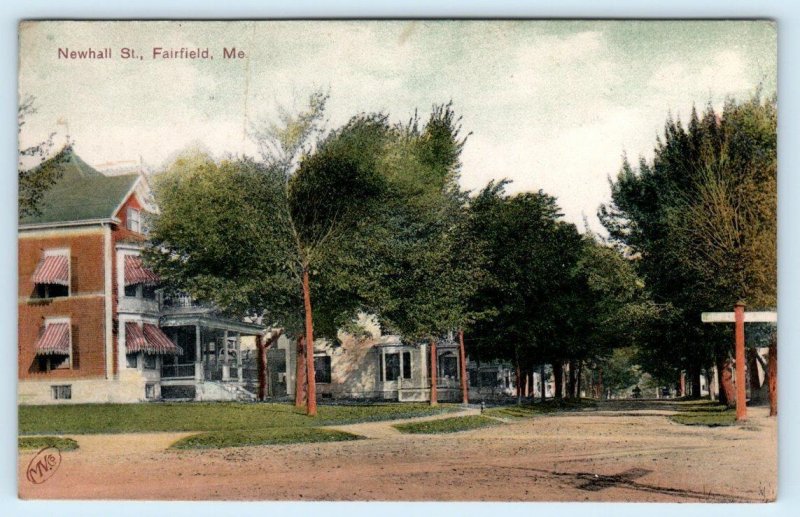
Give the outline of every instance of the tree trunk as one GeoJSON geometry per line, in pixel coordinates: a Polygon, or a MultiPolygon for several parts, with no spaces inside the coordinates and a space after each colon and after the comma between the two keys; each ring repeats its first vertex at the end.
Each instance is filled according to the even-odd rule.
{"type": "Polygon", "coordinates": [[[747,368],[746,372],[749,378],[749,383],[751,394],[751,399],[755,399],[758,397],[757,392],[761,388],[761,384],[758,373],[758,361],[756,357],[758,353],[757,348],[749,348],[747,351],[747,368]]]}
{"type": "Polygon", "coordinates": [[[701,368],[699,364],[693,366],[690,371],[691,377],[692,388],[691,397],[693,399],[699,399],[702,397],[701,378],[701,368]]]}
{"type": "Polygon", "coordinates": [[[459,344],[459,352],[460,356],[459,358],[461,367],[460,371],[461,375],[461,383],[460,381],[462,396],[462,403],[466,405],[469,401],[468,386],[467,377],[466,358],[464,340],[463,330],[458,330],[459,344]]]}
{"type": "Polygon", "coordinates": [[[571,400],[575,398],[576,380],[576,376],[575,376],[577,369],[575,360],[570,360],[568,363],[568,375],[567,396],[566,398],[571,400]]]}
{"type": "Polygon", "coordinates": [[[769,347],[767,370],[767,376],[770,411],[770,416],[777,416],[778,412],[777,387],[777,371],[778,367],[777,362],[777,338],[773,337],[769,347]]]}
{"type": "Polygon", "coordinates": [[[559,360],[553,363],[554,386],[555,388],[554,398],[558,400],[563,400],[563,365],[559,360]]]}
{"type": "Polygon", "coordinates": [[[582,361],[577,361],[576,382],[576,399],[579,400],[581,399],[581,387],[582,383],[581,379],[583,363],[582,361]]]}
{"type": "Polygon", "coordinates": [[[297,339],[296,371],[295,394],[295,406],[298,408],[302,407],[306,405],[306,380],[305,351],[304,336],[300,335],[297,339]]]}
{"type": "Polygon", "coordinates": [[[685,396],[685,373],[682,371],[680,371],[678,381],[676,397],[681,397],[685,396]]]}
{"type": "Polygon", "coordinates": [[[437,375],[437,352],[435,339],[430,339],[430,381],[431,385],[430,390],[430,405],[434,406],[438,405],[437,375]]]}
{"type": "Polygon", "coordinates": [[[515,369],[517,400],[517,405],[521,404],[522,400],[522,376],[518,358],[517,359],[515,369]]]}
{"type": "Polygon", "coordinates": [[[602,367],[599,367],[598,371],[597,392],[597,397],[599,400],[603,400],[603,393],[604,395],[603,388],[603,376],[602,378],[603,371],[602,367]]]}
{"type": "Polygon", "coordinates": [[[719,380],[719,395],[720,403],[727,405],[729,407],[735,407],[735,390],[733,384],[733,376],[731,371],[732,361],[730,357],[726,354],[726,357],[720,356],[716,357],[719,380]]]}
{"type": "Polygon", "coordinates": [[[545,366],[543,363],[540,367],[540,393],[541,401],[545,403],[546,397],[546,389],[545,370],[545,366]]]}
{"type": "Polygon", "coordinates": [[[303,270],[303,292],[304,298],[306,355],[307,397],[307,416],[317,416],[317,408],[315,378],[314,365],[314,354],[313,321],[310,292],[309,272],[307,265],[303,270]]]}
{"type": "Polygon", "coordinates": [[[266,367],[266,348],[263,340],[263,336],[260,335],[256,335],[256,340],[258,372],[258,400],[264,401],[266,397],[266,386],[267,382],[266,367]]]}

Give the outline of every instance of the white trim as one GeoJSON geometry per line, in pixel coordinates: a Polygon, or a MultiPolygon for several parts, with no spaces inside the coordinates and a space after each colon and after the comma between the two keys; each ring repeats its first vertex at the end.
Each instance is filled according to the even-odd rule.
{"type": "Polygon", "coordinates": [[[77,226],[97,226],[107,224],[120,224],[121,221],[115,217],[104,218],[69,221],[58,221],[42,223],[19,224],[18,231],[33,230],[47,228],[74,227],[77,226]]]}
{"type": "MultiPolygon", "coordinates": [[[[112,240],[111,225],[104,226],[104,306],[105,316],[104,320],[105,324],[105,378],[110,380],[113,376],[113,306],[112,273],[113,266],[112,259],[112,240]]],[[[118,371],[121,370],[120,365],[118,362],[118,371]]]]}
{"type": "Polygon", "coordinates": [[[127,201],[131,195],[135,193],[135,190],[139,182],[141,181],[142,177],[140,174],[123,197],[121,201],[117,206],[112,212],[112,217],[116,216],[121,208],[127,201]]]}

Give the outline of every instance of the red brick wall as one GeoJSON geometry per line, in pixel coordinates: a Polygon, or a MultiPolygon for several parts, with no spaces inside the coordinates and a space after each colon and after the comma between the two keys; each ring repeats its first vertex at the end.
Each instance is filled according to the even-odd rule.
{"type": "MultiPolygon", "coordinates": [[[[135,193],[132,193],[122,205],[119,210],[114,216],[121,220],[120,224],[112,229],[112,312],[114,320],[114,327],[118,330],[119,324],[117,312],[118,310],[118,292],[117,271],[116,244],[121,241],[143,241],[144,237],[140,234],[127,229],[127,208],[135,208],[141,210],[142,206],[135,193]]],[[[113,371],[115,374],[119,371],[118,356],[118,331],[113,334],[113,371]]]]}
{"type": "Polygon", "coordinates": [[[99,231],[91,234],[41,238],[28,238],[22,235],[18,247],[19,330],[18,349],[18,379],[82,378],[103,377],[105,361],[104,286],[104,235],[99,231]],[[38,371],[38,366],[34,353],[34,346],[46,317],[71,317],[73,348],[73,370],[54,370],[48,373],[38,371]],[[34,287],[31,277],[45,249],[70,248],[71,288],[69,297],[46,300],[31,299],[34,287]]]}

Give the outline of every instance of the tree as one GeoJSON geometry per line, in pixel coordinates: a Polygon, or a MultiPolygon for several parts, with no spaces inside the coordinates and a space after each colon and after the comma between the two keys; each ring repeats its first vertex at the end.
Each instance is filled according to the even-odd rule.
{"type": "MultiPolygon", "coordinates": [[[[710,106],[701,119],[694,110],[687,129],[678,122],[667,120],[663,142],[659,139],[652,162],[641,160],[636,169],[625,160],[616,181],[612,183],[612,202],[600,208],[600,217],[614,241],[633,257],[655,301],[664,309],[662,318],[651,330],[656,337],[643,352],[654,364],[688,371],[697,390],[701,370],[716,362],[720,375],[729,367],[730,347],[730,330],[701,325],[699,312],[710,310],[729,310],[737,300],[744,299],[753,307],[770,308],[775,307],[776,277],[776,104],[774,98],[763,101],[756,95],[747,102],[727,101],[720,116],[710,106]]],[[[732,391],[722,374],[721,400],[731,403],[724,395],[732,391]]]]}
{"type": "Polygon", "coordinates": [[[390,184],[389,197],[383,201],[380,222],[365,234],[372,238],[362,241],[359,255],[370,268],[362,271],[362,293],[366,308],[378,316],[383,326],[413,341],[429,342],[431,357],[431,403],[436,404],[436,340],[448,333],[461,329],[474,318],[467,306],[467,301],[481,280],[483,273],[481,255],[467,231],[466,195],[458,187],[461,151],[467,138],[460,136],[460,121],[450,105],[435,106],[427,122],[421,128],[416,115],[408,124],[394,126],[391,132],[392,138],[381,160],[381,167],[390,184]]]}
{"type": "Polygon", "coordinates": [[[577,268],[583,242],[574,225],[563,222],[555,199],[541,191],[510,196],[505,194],[506,181],[490,184],[470,200],[470,231],[474,239],[481,241],[489,268],[488,277],[470,300],[472,313],[485,316],[474,322],[468,342],[473,355],[478,358],[500,358],[512,361],[518,368],[519,378],[532,372],[532,364],[553,363],[557,394],[562,395],[561,375],[563,362],[575,356],[581,344],[579,321],[571,316],[582,311],[575,307],[580,285],[577,268]]]}
{"type": "MultiPolygon", "coordinates": [[[[22,218],[28,216],[40,214],[40,204],[45,192],[59,180],[63,172],[59,165],[63,163],[71,150],[71,145],[68,141],[60,151],[50,158],[54,145],[53,139],[56,133],[52,133],[44,140],[19,150],[18,171],[18,217],[22,218]]],[[[27,95],[20,103],[18,109],[18,134],[21,134],[27,118],[36,113],[35,98],[27,95]]]]}

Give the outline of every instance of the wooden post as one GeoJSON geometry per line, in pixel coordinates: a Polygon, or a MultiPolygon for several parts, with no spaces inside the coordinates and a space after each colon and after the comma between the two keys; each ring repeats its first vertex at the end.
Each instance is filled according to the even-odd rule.
{"type": "Polygon", "coordinates": [[[679,380],[679,392],[678,397],[683,397],[686,395],[685,376],[685,372],[681,371],[680,373],[679,380]]]}
{"type": "Polygon", "coordinates": [[[744,302],[737,302],[734,307],[735,321],[735,335],[736,387],[736,421],[744,421],[747,419],[745,382],[745,354],[744,315],[744,302]]]}
{"type": "Polygon", "coordinates": [[[431,385],[430,392],[430,405],[434,406],[438,405],[437,375],[437,352],[435,339],[430,339],[430,372],[431,370],[430,381],[431,385]]]}
{"type": "Polygon", "coordinates": [[[467,377],[466,358],[464,341],[463,330],[458,330],[459,342],[459,353],[461,380],[462,403],[466,405],[469,403],[468,386],[467,377]]]}

